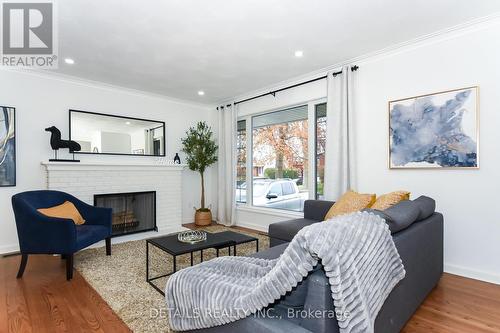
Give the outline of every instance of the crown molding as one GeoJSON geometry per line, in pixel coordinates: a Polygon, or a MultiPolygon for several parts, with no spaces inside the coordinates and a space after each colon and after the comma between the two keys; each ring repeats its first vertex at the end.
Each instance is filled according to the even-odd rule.
{"type": "Polygon", "coordinates": [[[75,84],[87,87],[106,90],[115,92],[124,93],[137,96],[154,98],[159,99],[173,103],[188,105],[210,109],[212,108],[212,103],[201,103],[180,99],[165,95],[152,92],[135,89],[98,81],[86,79],[75,76],[53,72],[45,70],[36,69],[16,68],[4,66],[0,66],[0,70],[10,72],[34,76],[46,79],[60,81],[66,83],[75,84]]]}
{"type": "Polygon", "coordinates": [[[360,65],[381,59],[390,56],[417,48],[446,40],[452,39],[472,32],[482,30],[492,26],[500,24],[500,11],[493,14],[475,19],[450,27],[403,42],[392,45],[391,46],[356,57],[345,60],[314,71],[269,85],[262,88],[251,91],[217,103],[217,105],[221,105],[228,104],[234,101],[240,100],[272,91],[320,76],[324,76],[328,71],[337,71],[343,66],[353,64],[360,65]]]}

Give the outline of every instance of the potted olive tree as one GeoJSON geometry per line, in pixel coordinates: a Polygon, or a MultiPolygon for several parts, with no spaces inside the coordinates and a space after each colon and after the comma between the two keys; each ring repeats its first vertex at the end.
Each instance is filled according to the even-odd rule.
{"type": "Polygon", "coordinates": [[[210,209],[205,206],[205,196],[204,173],[208,167],[217,161],[217,153],[218,147],[213,138],[213,133],[211,128],[204,122],[199,122],[195,127],[191,127],[186,133],[186,137],[181,140],[183,146],[182,151],[186,154],[186,158],[189,169],[200,173],[201,179],[201,203],[200,208],[196,209],[195,218],[196,225],[210,225],[212,220],[212,215],[210,209]]]}

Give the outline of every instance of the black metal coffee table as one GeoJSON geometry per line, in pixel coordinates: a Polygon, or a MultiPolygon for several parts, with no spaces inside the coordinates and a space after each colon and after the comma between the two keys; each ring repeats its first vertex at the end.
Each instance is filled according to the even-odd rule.
{"type": "Polygon", "coordinates": [[[175,234],[159,237],[146,240],[146,281],[164,296],[164,291],[155,285],[152,281],[171,275],[177,271],[177,265],[176,260],[177,256],[190,253],[191,258],[191,266],[193,266],[193,253],[199,251],[200,251],[200,261],[203,262],[203,250],[211,248],[215,248],[217,257],[219,256],[219,249],[228,248],[229,255],[231,255],[231,248],[232,246],[234,255],[236,255],[236,245],[256,241],[256,249],[258,252],[258,239],[254,237],[230,231],[224,231],[226,232],[214,233],[207,233],[207,239],[202,242],[191,244],[178,241],[177,234],[175,234]],[[149,272],[149,246],[150,244],[173,256],[173,270],[169,273],[154,277],[150,277],[149,272]]]}
{"type": "MultiPolygon", "coordinates": [[[[225,232],[216,233],[220,236],[226,237],[234,242],[233,248],[234,250],[234,254],[232,255],[236,256],[236,245],[238,245],[255,241],[256,243],[256,252],[258,252],[259,248],[259,242],[258,238],[235,232],[231,231],[223,231],[225,232]]],[[[231,247],[229,247],[229,255],[231,255],[231,247]]],[[[219,253],[219,248],[216,248],[217,252],[217,257],[219,253]]],[[[223,248],[225,247],[220,247],[223,248]]]]}

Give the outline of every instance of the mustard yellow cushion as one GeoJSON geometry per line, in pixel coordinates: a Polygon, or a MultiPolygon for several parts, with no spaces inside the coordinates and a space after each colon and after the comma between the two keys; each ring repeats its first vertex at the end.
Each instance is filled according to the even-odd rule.
{"type": "Polygon", "coordinates": [[[342,196],[330,209],[326,215],[324,219],[327,220],[335,216],[341,215],[354,212],[359,211],[366,208],[370,208],[376,199],[376,194],[361,194],[350,190],[342,195],[342,196]]]}
{"type": "Polygon", "coordinates": [[[409,200],[410,194],[410,192],[406,191],[395,191],[379,196],[373,205],[370,207],[371,209],[384,210],[404,200],[409,200]]]}
{"type": "Polygon", "coordinates": [[[40,209],[37,210],[42,214],[51,217],[69,219],[73,220],[76,225],[80,225],[85,223],[85,221],[77,209],[74,204],[66,200],[63,204],[52,207],[40,209]]]}

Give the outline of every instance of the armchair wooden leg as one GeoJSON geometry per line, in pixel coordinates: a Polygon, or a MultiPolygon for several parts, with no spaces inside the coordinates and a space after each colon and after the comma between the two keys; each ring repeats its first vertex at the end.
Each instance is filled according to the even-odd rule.
{"type": "Polygon", "coordinates": [[[18,273],[17,272],[17,277],[18,279],[22,277],[25,270],[28,258],[28,254],[22,254],[21,261],[18,273]]]}
{"type": "Polygon", "coordinates": [[[72,279],[73,277],[73,254],[70,254],[66,255],[66,271],[67,279],[68,281],[72,279]]]}
{"type": "Polygon", "coordinates": [[[106,247],[106,255],[111,255],[111,238],[109,237],[105,239],[106,247]]]}

